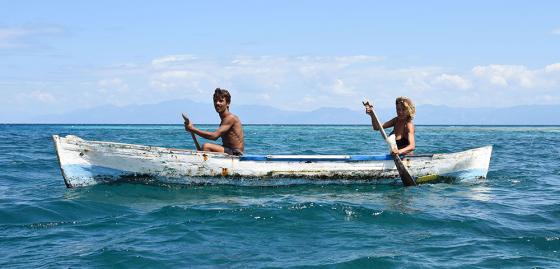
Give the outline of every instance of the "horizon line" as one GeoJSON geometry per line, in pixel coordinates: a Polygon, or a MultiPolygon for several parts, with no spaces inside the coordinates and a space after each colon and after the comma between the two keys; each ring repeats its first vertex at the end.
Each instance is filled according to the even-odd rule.
{"type": "MultiPolygon", "coordinates": [[[[181,126],[184,124],[168,123],[0,123],[0,125],[85,125],[83,126],[92,125],[134,125],[141,126],[154,125],[177,126],[181,126]]],[[[529,127],[560,127],[560,124],[552,124],[548,125],[538,124],[415,124],[415,126],[446,126],[444,127],[453,126],[476,127],[518,127],[522,126],[529,127]]],[[[371,124],[346,124],[342,123],[322,124],[304,124],[285,123],[287,124],[279,123],[247,123],[242,126],[275,126],[273,125],[282,126],[371,126],[371,124]]],[[[197,125],[219,125],[219,123],[197,123],[197,125]]]]}

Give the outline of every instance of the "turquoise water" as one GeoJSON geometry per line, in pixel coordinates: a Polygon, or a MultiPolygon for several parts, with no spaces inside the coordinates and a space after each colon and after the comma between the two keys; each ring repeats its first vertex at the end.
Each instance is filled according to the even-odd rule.
{"type": "MultiPolygon", "coordinates": [[[[57,163],[51,138],[52,134],[73,134],[89,139],[193,149],[192,140],[179,125],[0,125],[0,268],[66,267],[181,268],[330,267],[353,268],[505,268],[560,268],[560,127],[417,126],[417,153],[450,152],[491,144],[494,148],[488,179],[484,181],[449,184],[445,183],[406,188],[394,184],[308,185],[264,187],[214,186],[156,186],[126,183],[71,189],[65,188],[57,163]]],[[[252,125],[245,127],[247,154],[372,154],[385,152],[386,148],[379,136],[367,126],[279,126],[252,125]]],[[[212,129],[216,126],[201,126],[212,129]]]]}

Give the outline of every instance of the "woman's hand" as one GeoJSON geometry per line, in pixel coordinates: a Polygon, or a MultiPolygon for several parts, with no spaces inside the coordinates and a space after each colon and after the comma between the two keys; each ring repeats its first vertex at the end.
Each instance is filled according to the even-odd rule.
{"type": "Polygon", "coordinates": [[[367,105],[366,108],[365,112],[367,113],[365,114],[372,115],[373,115],[373,107],[369,105],[367,105]]]}
{"type": "Polygon", "coordinates": [[[369,101],[365,100],[366,101],[362,101],[363,104],[366,110],[365,109],[366,114],[371,115],[369,116],[373,116],[373,106],[369,101]]]}

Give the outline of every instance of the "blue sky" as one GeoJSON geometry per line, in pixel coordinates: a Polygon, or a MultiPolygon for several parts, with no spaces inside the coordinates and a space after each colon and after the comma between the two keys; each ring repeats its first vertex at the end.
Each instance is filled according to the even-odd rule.
{"type": "Polygon", "coordinates": [[[240,1],[150,1],[22,1],[3,1],[0,16],[0,122],[11,122],[42,114],[63,113],[78,109],[110,104],[120,106],[151,103],[184,98],[209,103],[214,87],[225,87],[231,90],[234,104],[262,104],[290,110],[310,110],[325,106],[361,109],[360,101],[366,96],[380,106],[391,106],[395,97],[401,95],[411,96],[416,103],[466,107],[506,106],[540,104],[560,104],[560,2],[556,1],[403,1],[392,3],[365,1],[240,1]]]}

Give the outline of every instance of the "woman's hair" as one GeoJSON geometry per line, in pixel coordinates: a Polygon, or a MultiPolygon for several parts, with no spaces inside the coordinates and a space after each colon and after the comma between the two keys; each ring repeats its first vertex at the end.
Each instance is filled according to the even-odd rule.
{"type": "Polygon", "coordinates": [[[398,103],[402,104],[409,117],[409,120],[413,120],[415,116],[416,112],[415,107],[412,101],[407,97],[401,96],[396,98],[396,105],[400,104],[398,103]]]}

